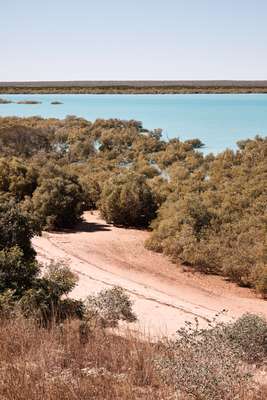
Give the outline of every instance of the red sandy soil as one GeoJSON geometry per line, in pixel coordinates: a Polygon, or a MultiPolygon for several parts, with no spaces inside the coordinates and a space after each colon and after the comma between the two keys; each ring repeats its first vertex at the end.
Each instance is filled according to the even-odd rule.
{"type": "Polygon", "coordinates": [[[144,248],[144,243],[150,232],[140,230],[120,228],[108,225],[99,216],[97,212],[86,212],[84,216],[84,222],[80,223],[74,231],[67,231],[58,233],[43,233],[43,237],[34,237],[33,242],[34,246],[37,251],[39,260],[44,263],[50,260],[64,259],[79,276],[79,282],[72,295],[78,298],[83,298],[104,288],[116,285],[122,286],[131,296],[139,321],[134,328],[153,335],[171,335],[187,321],[193,322],[197,317],[200,324],[205,325],[224,309],[226,311],[215,318],[219,320],[230,320],[239,316],[246,312],[261,314],[267,317],[267,302],[257,297],[248,289],[238,287],[220,277],[203,275],[189,271],[185,272],[181,266],[173,264],[164,256],[150,251],[144,248]]]}

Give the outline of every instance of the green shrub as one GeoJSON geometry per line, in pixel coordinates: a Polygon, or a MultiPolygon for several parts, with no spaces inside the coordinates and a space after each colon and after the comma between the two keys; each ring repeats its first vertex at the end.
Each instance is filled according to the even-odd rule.
{"type": "MultiPolygon", "coordinates": [[[[190,161],[184,152],[184,159],[179,152],[180,161],[174,162],[168,170],[170,179],[169,186],[171,192],[160,208],[155,219],[152,224],[153,232],[150,239],[146,243],[148,248],[160,251],[169,256],[173,261],[188,264],[206,273],[214,273],[222,275],[243,286],[254,287],[264,298],[266,294],[267,243],[266,226],[267,179],[266,164],[267,139],[257,137],[253,140],[249,140],[239,143],[240,150],[236,152],[228,150],[214,157],[207,157],[205,161],[195,166],[196,157],[190,161]],[[189,166],[192,160],[193,168],[189,166]]],[[[176,143],[179,149],[180,144],[176,143]]]]}
{"type": "Polygon", "coordinates": [[[174,384],[179,398],[202,400],[221,400],[244,399],[254,386],[249,370],[244,366],[244,361],[252,362],[266,358],[266,321],[254,315],[245,315],[232,324],[215,323],[207,329],[200,329],[197,321],[195,325],[187,323],[186,327],[177,330],[177,341],[170,341],[165,347],[165,356],[157,359],[157,366],[165,381],[170,384],[174,384]],[[259,329],[259,337],[256,336],[259,329]],[[252,346],[255,341],[255,347],[252,346]]]}
{"type": "Polygon", "coordinates": [[[116,327],[120,320],[129,322],[133,322],[137,320],[136,316],[132,310],[132,302],[128,296],[122,288],[116,286],[111,289],[105,289],[101,291],[96,295],[92,295],[87,298],[85,304],[86,308],[86,312],[85,316],[87,320],[93,322],[94,320],[96,324],[105,327],[116,327]]]}
{"type": "Polygon", "coordinates": [[[107,181],[104,185],[98,205],[102,216],[109,223],[113,223],[116,225],[146,227],[155,216],[156,208],[156,203],[152,191],[146,183],[145,178],[142,176],[131,173],[125,173],[114,177],[107,181]]]}
{"type": "Polygon", "coordinates": [[[57,322],[67,318],[75,316],[81,318],[83,314],[83,306],[81,301],[72,300],[66,297],[76,285],[77,281],[76,275],[71,271],[67,265],[61,262],[52,262],[45,267],[46,270],[43,276],[32,282],[32,286],[29,290],[25,291],[19,302],[24,315],[29,316],[33,316],[45,324],[55,321],[57,322]]]}
{"type": "Polygon", "coordinates": [[[14,291],[10,289],[8,289],[1,293],[0,291],[0,320],[4,320],[8,319],[13,318],[15,314],[16,302],[14,295],[14,291]]]}
{"type": "Polygon", "coordinates": [[[24,205],[28,212],[32,210],[36,218],[44,229],[49,230],[55,230],[63,228],[72,228],[80,219],[84,209],[84,194],[81,187],[75,177],[70,176],[68,177],[59,177],[43,179],[38,187],[33,194],[32,198],[27,200],[24,205]]]}
{"type": "Polygon", "coordinates": [[[19,247],[15,246],[15,247],[0,251],[0,293],[4,292],[9,289],[13,291],[15,296],[20,296],[23,292],[31,287],[33,281],[36,277],[39,272],[39,267],[36,261],[30,260],[25,259],[23,252],[19,247]]]}
{"type": "Polygon", "coordinates": [[[0,158],[0,192],[8,192],[12,194],[16,199],[16,200],[21,201],[26,195],[31,196],[36,187],[37,183],[37,175],[33,168],[28,166],[24,161],[17,158],[8,159],[4,158],[0,158]]]}
{"type": "Polygon", "coordinates": [[[21,210],[18,204],[12,198],[0,195],[0,250],[4,250],[12,247],[17,246],[23,251],[23,255],[25,259],[34,260],[35,252],[31,244],[31,239],[35,234],[39,233],[38,229],[33,226],[32,222],[21,210]]]}
{"type": "Polygon", "coordinates": [[[101,192],[100,182],[99,182],[95,179],[89,176],[83,176],[80,178],[80,182],[83,189],[85,202],[85,206],[86,210],[90,210],[95,209],[97,208],[97,204],[100,198],[101,192]]]}
{"type": "Polygon", "coordinates": [[[228,340],[230,340],[233,345],[239,349],[239,354],[242,359],[247,362],[252,363],[258,363],[266,360],[267,354],[267,322],[264,318],[257,315],[251,314],[244,314],[244,315],[231,324],[225,325],[225,334],[228,340]]]}

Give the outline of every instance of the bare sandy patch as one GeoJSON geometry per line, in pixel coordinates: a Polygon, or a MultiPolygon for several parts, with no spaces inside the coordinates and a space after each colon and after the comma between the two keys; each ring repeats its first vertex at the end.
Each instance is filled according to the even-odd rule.
{"type": "Polygon", "coordinates": [[[103,288],[115,285],[121,285],[129,293],[134,302],[134,308],[138,316],[139,320],[135,328],[148,332],[153,335],[171,335],[186,321],[192,322],[195,318],[199,319],[200,324],[205,325],[219,313],[223,310],[227,311],[218,317],[222,320],[229,320],[240,316],[246,312],[250,312],[267,316],[267,302],[254,296],[252,291],[237,286],[224,280],[220,277],[202,275],[198,273],[184,272],[182,267],[172,263],[162,255],[150,251],[144,248],[144,241],[149,236],[149,232],[140,230],[120,228],[108,225],[99,216],[97,212],[85,212],[84,221],[73,231],[54,233],[44,233],[42,237],[34,237],[33,243],[38,255],[38,259],[43,262],[52,259],[65,259],[71,267],[79,276],[79,283],[72,293],[77,298],[82,298],[103,288]]]}

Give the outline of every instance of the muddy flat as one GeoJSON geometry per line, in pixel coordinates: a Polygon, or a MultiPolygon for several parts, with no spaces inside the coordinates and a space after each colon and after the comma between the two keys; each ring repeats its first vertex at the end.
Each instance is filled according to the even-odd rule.
{"type": "Polygon", "coordinates": [[[102,220],[97,212],[85,212],[84,221],[77,226],[75,230],[56,233],[45,233],[40,237],[34,237],[33,243],[41,262],[64,259],[79,278],[78,286],[73,290],[73,296],[77,298],[83,298],[102,289],[116,285],[122,286],[129,294],[134,302],[134,308],[139,320],[135,327],[153,335],[171,335],[188,320],[192,322],[197,318],[200,324],[204,326],[214,318],[221,320],[230,320],[239,316],[246,312],[250,312],[267,316],[267,302],[255,296],[253,292],[248,289],[238,287],[220,277],[203,275],[196,272],[185,272],[181,266],[172,263],[164,256],[150,251],[144,248],[144,242],[149,236],[149,232],[140,230],[119,228],[107,224],[102,220]]]}

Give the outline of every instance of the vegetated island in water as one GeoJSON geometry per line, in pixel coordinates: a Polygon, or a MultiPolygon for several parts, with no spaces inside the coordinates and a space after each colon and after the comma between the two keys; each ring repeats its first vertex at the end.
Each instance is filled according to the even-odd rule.
{"type": "Polygon", "coordinates": [[[6,99],[0,98],[0,104],[10,104],[14,102],[11,101],[6,99]]]}
{"type": "MultiPolygon", "coordinates": [[[[26,104],[30,105],[35,104],[40,104],[43,102],[32,100],[28,100],[15,102],[7,99],[1,98],[0,99],[0,104],[9,104],[13,103],[20,104],[26,104]]],[[[53,101],[52,100],[51,105],[59,105],[63,104],[62,102],[58,101],[53,101]]]]}
{"type": "Polygon", "coordinates": [[[19,82],[0,82],[0,93],[11,94],[19,93],[20,94],[32,94],[67,93],[80,94],[78,93],[90,94],[170,94],[203,93],[267,93],[267,80],[259,81],[209,80],[191,81],[186,81],[53,81],[19,82]]]}
{"type": "Polygon", "coordinates": [[[30,100],[24,100],[22,101],[18,101],[17,104],[23,104],[30,105],[41,104],[41,103],[40,101],[30,100]]]}
{"type": "Polygon", "coordinates": [[[36,104],[40,104],[43,102],[32,100],[24,100],[15,102],[7,99],[0,98],[0,104],[10,104],[14,103],[19,104],[25,104],[29,105],[36,104]]]}

